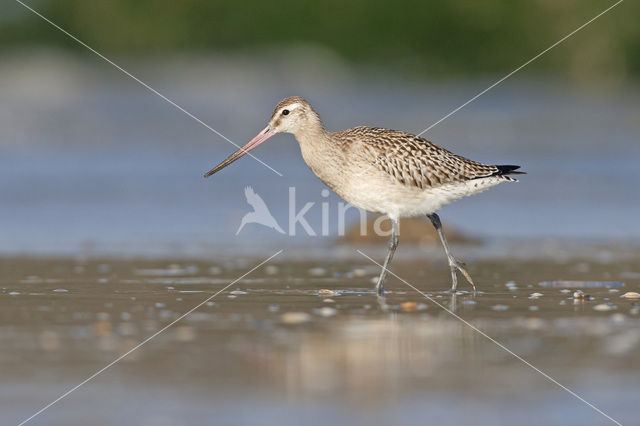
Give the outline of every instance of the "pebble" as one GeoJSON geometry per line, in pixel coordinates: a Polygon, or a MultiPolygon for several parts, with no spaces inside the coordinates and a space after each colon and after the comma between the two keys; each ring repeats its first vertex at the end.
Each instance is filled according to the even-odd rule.
{"type": "Polygon", "coordinates": [[[17,291],[13,291],[8,293],[10,295],[20,295],[21,293],[17,291]]]}
{"type": "Polygon", "coordinates": [[[530,298],[532,299],[536,299],[542,296],[543,296],[543,294],[538,292],[536,292],[531,294],[530,293],[530,298]]]}
{"type": "Polygon", "coordinates": [[[311,321],[312,319],[311,315],[305,312],[287,312],[282,314],[280,318],[283,323],[289,325],[296,325],[305,323],[311,321]]]}
{"type": "Polygon", "coordinates": [[[271,312],[275,312],[279,311],[280,308],[279,307],[277,304],[271,304],[273,305],[269,305],[268,310],[271,312]]]}
{"type": "Polygon", "coordinates": [[[324,306],[324,307],[317,309],[314,310],[315,313],[319,315],[324,317],[328,317],[336,315],[338,312],[337,310],[333,308],[328,306],[324,306]]]}
{"type": "Polygon", "coordinates": [[[506,283],[505,284],[505,285],[509,290],[514,291],[518,289],[518,288],[515,282],[514,281],[510,281],[506,283]]]}
{"type": "Polygon", "coordinates": [[[539,307],[537,306],[529,306],[529,308],[527,308],[531,311],[538,311],[539,309],[539,307]]]}
{"type": "Polygon", "coordinates": [[[509,309],[509,307],[505,305],[498,304],[493,306],[492,305],[492,310],[497,311],[505,311],[509,309]]]}
{"type": "Polygon", "coordinates": [[[573,294],[574,299],[581,300],[594,300],[594,299],[591,295],[583,293],[581,290],[576,290],[573,294]]]}
{"type": "Polygon", "coordinates": [[[239,290],[235,290],[230,292],[231,295],[244,295],[248,294],[247,292],[239,290]]]}
{"type": "Polygon", "coordinates": [[[640,299],[640,293],[634,292],[626,292],[626,293],[621,296],[628,299],[640,299]]]}
{"type": "Polygon", "coordinates": [[[404,302],[400,304],[401,309],[406,312],[411,312],[416,310],[418,304],[416,303],[418,302],[414,302],[408,301],[410,302],[404,302]]]}
{"type": "Polygon", "coordinates": [[[606,304],[598,304],[593,307],[594,310],[599,311],[609,311],[615,309],[613,306],[606,304]]]}
{"type": "Polygon", "coordinates": [[[65,293],[69,291],[67,289],[57,288],[59,289],[54,289],[53,292],[61,293],[65,293]]]}
{"type": "Polygon", "coordinates": [[[322,302],[327,303],[335,303],[335,300],[328,298],[322,300],[324,301],[322,302]]]}
{"type": "Polygon", "coordinates": [[[321,289],[318,291],[318,295],[325,296],[339,296],[339,293],[333,290],[327,289],[321,289]]]}
{"type": "Polygon", "coordinates": [[[462,304],[467,305],[475,305],[477,302],[473,300],[466,300],[462,302],[464,303],[462,304]]]}

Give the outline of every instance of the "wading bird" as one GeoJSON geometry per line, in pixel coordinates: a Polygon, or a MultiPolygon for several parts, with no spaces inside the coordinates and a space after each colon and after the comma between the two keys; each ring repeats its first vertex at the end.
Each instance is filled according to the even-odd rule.
{"type": "Polygon", "coordinates": [[[400,217],[427,216],[435,228],[443,245],[448,261],[452,278],[452,293],[457,289],[457,270],[475,287],[471,278],[461,263],[451,254],[439,217],[435,212],[444,206],[463,197],[475,194],[506,181],[517,182],[511,175],[524,173],[515,171],[520,166],[508,165],[486,165],[454,154],[423,138],[400,131],[362,126],[339,132],[326,131],[319,116],[307,101],[300,97],[288,97],[277,104],[266,127],[245,145],[203,176],[209,177],[235,161],[277,133],[292,133],[297,140],[304,160],[317,177],[347,202],[367,211],[385,214],[392,220],[392,230],[387,255],[376,285],[377,294],[385,293],[383,287],[391,261],[398,244],[398,221],[400,217]]]}

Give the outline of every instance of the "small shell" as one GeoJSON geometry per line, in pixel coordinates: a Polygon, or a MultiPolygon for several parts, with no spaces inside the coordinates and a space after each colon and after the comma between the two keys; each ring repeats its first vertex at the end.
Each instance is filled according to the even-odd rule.
{"type": "Polygon", "coordinates": [[[626,293],[622,295],[622,297],[630,299],[640,299],[640,293],[636,292],[626,292],[626,293]]]}

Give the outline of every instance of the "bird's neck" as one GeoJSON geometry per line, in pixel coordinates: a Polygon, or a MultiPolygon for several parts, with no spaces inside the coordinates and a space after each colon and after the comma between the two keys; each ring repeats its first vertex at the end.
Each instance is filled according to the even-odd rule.
{"type": "Polygon", "coordinates": [[[337,175],[339,175],[340,166],[342,162],[343,153],[333,137],[333,133],[326,131],[320,124],[320,126],[301,132],[297,132],[295,136],[299,144],[303,158],[311,170],[326,184],[330,187],[334,188],[337,175]]]}
{"type": "Polygon", "coordinates": [[[314,145],[325,144],[330,142],[330,132],[326,131],[321,125],[317,126],[312,126],[306,127],[296,132],[294,135],[297,141],[302,145],[314,145]]]}

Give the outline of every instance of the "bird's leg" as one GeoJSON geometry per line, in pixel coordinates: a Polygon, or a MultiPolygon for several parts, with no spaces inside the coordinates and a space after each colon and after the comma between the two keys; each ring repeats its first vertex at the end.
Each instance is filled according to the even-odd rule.
{"type": "Polygon", "coordinates": [[[459,261],[451,254],[446,238],[444,234],[439,216],[435,213],[427,215],[427,216],[431,221],[437,232],[444,248],[450,268],[452,277],[452,284],[451,291],[455,292],[457,285],[457,271],[460,271],[471,285],[475,291],[476,289],[471,277],[463,267],[463,263],[459,261]]]}
{"type": "Polygon", "coordinates": [[[397,219],[391,218],[392,226],[392,234],[390,240],[389,240],[387,256],[384,263],[382,270],[377,282],[376,287],[377,294],[381,295],[385,292],[383,287],[388,271],[389,266],[398,245],[398,223],[397,219]]]}

